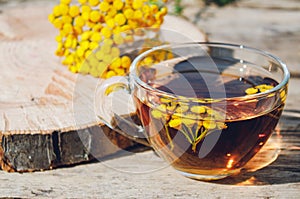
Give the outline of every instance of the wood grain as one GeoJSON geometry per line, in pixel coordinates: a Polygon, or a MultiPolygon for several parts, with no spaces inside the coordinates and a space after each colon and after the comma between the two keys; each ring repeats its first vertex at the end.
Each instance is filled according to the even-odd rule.
{"type": "MultiPolygon", "coordinates": [[[[32,2],[18,3],[2,7],[0,15],[0,92],[0,161],[2,170],[22,172],[48,169],[64,165],[74,164],[91,160],[95,157],[100,157],[117,152],[121,148],[133,146],[134,142],[119,135],[109,129],[99,119],[95,110],[95,104],[100,102],[95,101],[96,88],[103,81],[92,77],[73,74],[60,64],[60,59],[54,55],[56,47],[55,37],[59,32],[49,23],[47,18],[55,2],[46,1],[36,1],[32,2]]],[[[205,41],[205,36],[197,28],[183,20],[168,16],[162,28],[168,31],[174,32],[192,40],[205,41]],[[187,27],[186,31],[181,31],[177,28],[183,26],[187,27]]],[[[173,41],[180,39],[176,37],[170,38],[166,35],[162,35],[173,41]]]]}
{"type": "Polygon", "coordinates": [[[113,139],[118,140],[121,147],[128,147],[134,145],[133,142],[115,133],[95,119],[97,117],[85,117],[86,112],[93,112],[93,98],[93,90],[99,80],[89,77],[83,77],[87,79],[84,84],[85,90],[74,92],[79,76],[71,73],[60,64],[60,60],[54,56],[56,45],[54,38],[57,32],[47,20],[47,15],[51,12],[52,4],[40,2],[36,5],[30,4],[19,4],[13,7],[6,8],[0,16],[0,51],[1,69],[0,88],[1,92],[0,99],[0,160],[3,170],[20,172],[49,169],[62,165],[68,165],[91,160],[95,157],[100,157],[119,151],[119,147],[108,140],[105,134],[112,134],[113,139]],[[85,103],[75,102],[74,96],[78,98],[84,96],[85,103]],[[75,114],[74,103],[80,106],[75,114]],[[74,115],[78,115],[75,119],[74,115]]]}

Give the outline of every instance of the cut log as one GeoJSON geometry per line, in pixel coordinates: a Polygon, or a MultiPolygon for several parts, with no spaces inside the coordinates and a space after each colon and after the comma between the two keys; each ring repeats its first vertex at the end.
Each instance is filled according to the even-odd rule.
{"type": "MultiPolygon", "coordinates": [[[[123,148],[134,146],[134,142],[111,130],[100,121],[94,111],[95,103],[95,91],[101,80],[88,76],[73,74],[60,64],[60,60],[54,54],[56,47],[55,37],[58,33],[47,20],[47,16],[51,12],[54,2],[47,2],[42,1],[21,3],[11,7],[5,7],[0,15],[0,123],[0,164],[2,170],[20,172],[50,169],[63,165],[77,164],[114,153],[123,148]]],[[[174,17],[168,16],[163,27],[169,30],[174,30],[194,40],[205,41],[205,35],[192,25],[185,21],[174,17]]]]}

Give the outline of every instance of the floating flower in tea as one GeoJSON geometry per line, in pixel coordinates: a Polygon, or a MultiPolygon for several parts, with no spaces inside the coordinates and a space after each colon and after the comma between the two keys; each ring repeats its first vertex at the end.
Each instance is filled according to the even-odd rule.
{"type": "Polygon", "coordinates": [[[188,141],[192,146],[192,150],[196,153],[196,148],[198,143],[203,140],[206,135],[213,131],[217,129],[223,129],[227,128],[226,124],[221,120],[224,120],[224,116],[219,112],[209,107],[205,106],[200,106],[196,105],[191,107],[173,102],[172,103],[170,99],[162,98],[159,101],[163,103],[151,110],[151,114],[153,118],[159,120],[166,121],[164,126],[168,137],[171,148],[173,146],[171,137],[168,132],[169,132],[168,127],[176,129],[184,135],[188,141]]]}

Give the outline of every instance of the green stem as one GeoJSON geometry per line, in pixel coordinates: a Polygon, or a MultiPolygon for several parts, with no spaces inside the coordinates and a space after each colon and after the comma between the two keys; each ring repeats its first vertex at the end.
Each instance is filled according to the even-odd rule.
{"type": "Polygon", "coordinates": [[[188,137],[190,143],[193,143],[193,141],[191,140],[194,140],[194,136],[189,127],[188,127],[183,124],[182,123],[182,128],[183,130],[181,131],[185,133],[183,134],[187,137],[188,137]],[[191,138],[192,136],[192,139],[191,138]]]}
{"type": "Polygon", "coordinates": [[[168,138],[171,149],[172,151],[174,149],[174,145],[170,135],[169,130],[166,124],[164,126],[166,131],[167,137],[168,138]]]}
{"type": "Polygon", "coordinates": [[[183,10],[183,8],[181,4],[181,0],[175,0],[174,13],[177,15],[181,15],[183,10]]]}
{"type": "Polygon", "coordinates": [[[193,152],[196,152],[196,148],[198,143],[203,140],[203,138],[207,135],[208,131],[206,130],[202,132],[199,137],[196,138],[192,144],[192,148],[193,152]]]}
{"type": "Polygon", "coordinates": [[[190,144],[194,143],[193,142],[189,136],[185,131],[181,130],[180,132],[184,135],[190,144]]]}

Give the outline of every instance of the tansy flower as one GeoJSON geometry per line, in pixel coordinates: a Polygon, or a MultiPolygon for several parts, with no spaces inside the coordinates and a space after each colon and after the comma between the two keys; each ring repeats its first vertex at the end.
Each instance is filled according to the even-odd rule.
{"type": "MultiPolygon", "coordinates": [[[[62,63],[68,66],[71,72],[79,72],[83,74],[89,74],[96,77],[107,78],[117,75],[125,75],[128,71],[132,60],[130,57],[121,53],[120,46],[129,42],[134,42],[134,35],[140,35],[141,31],[135,31],[136,28],[159,28],[163,21],[163,17],[167,14],[167,9],[165,5],[166,0],[118,0],[114,1],[110,0],[60,0],[59,4],[53,7],[53,11],[48,18],[51,23],[59,30],[59,34],[56,38],[58,45],[55,54],[63,58],[62,63]],[[96,54],[95,59],[89,60],[89,55],[96,54]]],[[[146,60],[144,64],[150,64],[150,60],[154,61],[158,61],[158,57],[151,57],[146,60]]],[[[169,55],[159,55],[162,57],[171,56],[169,55]]]]}

